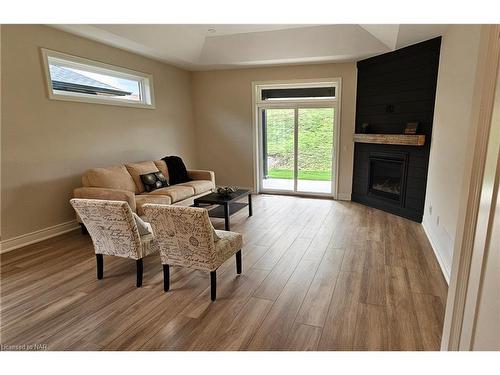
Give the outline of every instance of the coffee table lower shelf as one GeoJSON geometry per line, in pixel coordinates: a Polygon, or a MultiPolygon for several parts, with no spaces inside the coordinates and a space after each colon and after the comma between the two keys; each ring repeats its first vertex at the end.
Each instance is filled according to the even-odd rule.
{"type": "MultiPolygon", "coordinates": [[[[210,217],[219,218],[223,218],[221,219],[225,219],[224,206],[218,205],[218,206],[208,211],[210,217]]],[[[229,204],[229,215],[233,215],[235,213],[248,206],[248,203],[242,203],[237,202],[229,204]]]]}

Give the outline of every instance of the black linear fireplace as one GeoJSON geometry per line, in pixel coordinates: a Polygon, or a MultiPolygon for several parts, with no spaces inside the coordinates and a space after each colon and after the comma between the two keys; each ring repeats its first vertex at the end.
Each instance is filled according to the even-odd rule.
{"type": "Polygon", "coordinates": [[[392,201],[401,204],[404,200],[404,195],[407,181],[406,177],[407,159],[407,154],[397,153],[382,153],[370,153],[369,160],[369,173],[368,194],[392,201]]]}
{"type": "Polygon", "coordinates": [[[439,37],[392,52],[357,62],[358,69],[355,136],[352,196],[352,200],[375,208],[380,209],[420,222],[423,217],[431,136],[441,38],[439,37]],[[404,134],[407,123],[418,123],[417,134],[408,136],[404,134]]]}

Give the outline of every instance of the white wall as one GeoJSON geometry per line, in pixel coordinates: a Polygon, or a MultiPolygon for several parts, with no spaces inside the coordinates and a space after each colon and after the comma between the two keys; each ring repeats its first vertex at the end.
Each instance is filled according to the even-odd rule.
{"type": "Polygon", "coordinates": [[[478,59],[481,25],[452,25],[443,36],[441,49],[432,137],[423,225],[433,247],[446,279],[449,281],[454,246],[462,195],[462,188],[468,181],[470,172],[467,168],[467,151],[473,147],[473,136],[475,128],[472,122],[472,111],[473,95],[478,59]]]}

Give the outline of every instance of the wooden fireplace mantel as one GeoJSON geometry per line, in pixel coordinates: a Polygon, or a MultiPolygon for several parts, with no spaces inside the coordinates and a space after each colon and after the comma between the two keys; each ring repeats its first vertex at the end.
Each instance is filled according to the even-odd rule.
{"type": "Polygon", "coordinates": [[[425,143],[425,135],[417,135],[395,134],[354,134],[354,142],[362,143],[383,144],[401,145],[418,146],[423,146],[425,143]]]}

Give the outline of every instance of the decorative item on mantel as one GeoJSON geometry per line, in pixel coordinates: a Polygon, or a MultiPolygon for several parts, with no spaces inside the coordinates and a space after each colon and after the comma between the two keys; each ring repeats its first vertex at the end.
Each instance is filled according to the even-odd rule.
{"type": "Polygon", "coordinates": [[[404,130],[404,134],[408,134],[415,135],[417,132],[418,127],[419,123],[417,122],[408,122],[404,130]]]}
{"type": "Polygon", "coordinates": [[[236,186],[217,186],[214,190],[213,188],[213,192],[215,192],[222,196],[228,196],[232,193],[236,192],[238,189],[238,187],[236,186]]]}
{"type": "Polygon", "coordinates": [[[369,123],[362,123],[361,128],[361,133],[363,134],[367,134],[369,133],[369,129],[370,127],[369,123]]]}

